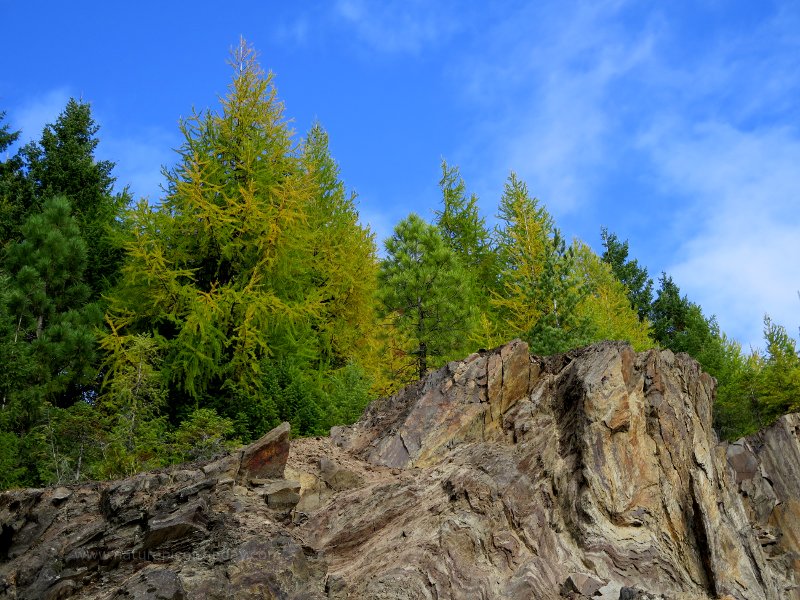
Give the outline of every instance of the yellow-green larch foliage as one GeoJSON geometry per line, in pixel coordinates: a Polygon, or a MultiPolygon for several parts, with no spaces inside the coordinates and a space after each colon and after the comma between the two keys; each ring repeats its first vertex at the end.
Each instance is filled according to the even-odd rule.
{"type": "Polygon", "coordinates": [[[497,245],[501,255],[501,267],[499,275],[500,290],[491,301],[498,310],[498,332],[505,333],[504,338],[521,337],[529,343],[532,351],[541,354],[561,352],[586,344],[590,339],[590,328],[587,319],[576,309],[587,292],[575,268],[574,250],[567,246],[546,209],[530,196],[526,185],[511,173],[504,190],[499,209],[500,226],[497,230],[497,245]]]}
{"type": "MultiPolygon", "coordinates": [[[[355,290],[355,280],[367,287],[375,278],[370,235],[362,229],[352,229],[356,216],[349,199],[340,196],[331,175],[320,177],[321,156],[327,152],[326,144],[313,140],[302,149],[294,141],[275,90],[272,74],[262,72],[253,50],[242,42],[232,55],[233,78],[219,112],[196,113],[182,123],[183,142],[177,167],[167,172],[168,188],[163,204],[154,208],[142,203],[129,214],[131,235],[120,285],[110,296],[107,320],[116,336],[151,333],[162,355],[162,375],[168,383],[172,414],[209,406],[244,424],[237,432],[247,437],[290,415],[276,405],[275,371],[269,367],[287,357],[312,363],[322,361],[318,344],[322,338],[335,355],[357,334],[334,320],[369,320],[370,290],[355,290]],[[358,237],[358,273],[344,273],[343,247],[358,237]],[[266,378],[273,383],[271,395],[262,393],[266,378]],[[358,300],[348,304],[351,291],[358,300]]],[[[311,396],[292,399],[294,412],[311,396]]],[[[114,371],[115,356],[111,354],[109,370],[114,371]]],[[[316,405],[306,412],[319,415],[316,405]]]]}
{"type": "Polygon", "coordinates": [[[314,124],[306,138],[302,152],[303,163],[312,184],[311,200],[307,208],[307,221],[310,237],[308,250],[310,254],[309,284],[318,290],[322,304],[319,325],[316,330],[322,360],[333,368],[354,360],[364,362],[376,330],[376,295],[378,263],[374,235],[367,227],[360,225],[355,193],[348,193],[339,176],[339,167],[330,155],[328,135],[319,124],[314,124]]]}
{"type": "Polygon", "coordinates": [[[639,320],[638,314],[631,306],[626,288],[614,275],[610,265],[604,262],[583,242],[576,240],[573,244],[573,251],[575,258],[575,267],[588,293],[583,298],[577,307],[578,312],[588,320],[593,341],[608,340],[620,340],[629,342],[638,352],[653,346],[648,322],[639,320]]]}
{"type": "Polygon", "coordinates": [[[493,295],[491,303],[497,312],[498,320],[493,336],[497,340],[507,341],[531,330],[543,314],[542,307],[531,302],[531,290],[540,279],[544,268],[544,257],[553,220],[536,199],[530,197],[526,184],[512,172],[505,185],[499,208],[500,227],[496,231],[500,256],[500,292],[493,295]]]}

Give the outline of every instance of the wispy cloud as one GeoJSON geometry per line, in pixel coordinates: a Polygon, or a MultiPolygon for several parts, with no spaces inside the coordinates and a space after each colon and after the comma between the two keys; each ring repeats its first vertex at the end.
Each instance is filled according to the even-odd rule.
{"type": "Polygon", "coordinates": [[[800,287],[800,264],[794,259],[800,247],[800,216],[798,212],[800,188],[797,166],[800,162],[800,137],[786,128],[764,128],[754,131],[742,131],[728,124],[708,123],[693,126],[687,123],[682,137],[656,136],[648,142],[667,186],[677,194],[693,199],[683,210],[691,211],[693,225],[677,245],[674,260],[665,267],[686,291],[709,312],[717,312],[724,330],[733,331],[744,344],[760,345],[761,319],[768,312],[776,321],[794,329],[800,321],[797,292],[800,287]]]}
{"type": "Polygon", "coordinates": [[[482,121],[474,137],[476,145],[488,144],[494,167],[488,174],[494,179],[511,168],[530,183],[531,189],[558,213],[568,213],[577,210],[591,198],[597,175],[614,162],[613,139],[618,122],[615,90],[625,78],[647,63],[652,47],[652,35],[646,26],[634,35],[620,35],[620,26],[615,20],[624,6],[621,2],[561,3],[536,3],[509,15],[487,31],[484,43],[473,58],[462,66],[460,74],[467,81],[465,91],[479,109],[494,118],[482,121]]]}
{"type": "Polygon", "coordinates": [[[650,155],[658,187],[675,197],[674,223],[671,227],[675,242],[673,258],[664,266],[688,294],[710,313],[716,313],[723,329],[734,334],[745,346],[761,346],[761,320],[765,313],[795,332],[800,322],[800,303],[796,292],[800,289],[800,264],[794,258],[800,248],[800,176],[796,167],[800,162],[800,130],[795,123],[800,110],[797,100],[800,84],[795,58],[800,50],[800,12],[784,5],[770,18],[752,24],[744,30],[717,40],[711,51],[679,69],[661,68],[660,93],[669,101],[657,109],[647,131],[640,138],[643,150],[650,155]]]}
{"type": "Polygon", "coordinates": [[[707,17],[719,20],[713,37],[687,31],[696,25],[691,15],[655,8],[645,11],[626,1],[584,2],[529,4],[497,20],[486,32],[480,46],[463,60],[455,76],[464,79],[463,95],[478,117],[469,145],[462,150],[464,170],[484,174],[479,186],[495,198],[506,170],[514,168],[557,216],[571,215],[578,220],[585,209],[604,215],[610,228],[621,211],[638,210],[641,230],[633,233],[632,247],[651,245],[654,234],[666,241],[660,251],[652,253],[654,271],[667,270],[690,298],[717,315],[724,329],[747,345],[759,343],[764,312],[793,329],[800,323],[797,291],[800,287],[800,266],[794,258],[800,245],[800,175],[800,132],[796,124],[800,115],[800,77],[795,64],[800,48],[800,9],[786,1],[770,16],[732,23],[726,7],[703,6],[707,17]],[[640,198],[604,198],[597,189],[636,179],[648,195],[640,198]]]}
{"type": "Polygon", "coordinates": [[[98,148],[98,154],[117,163],[114,172],[117,192],[128,186],[135,201],[144,198],[154,204],[163,197],[162,186],[166,183],[161,173],[162,167],[174,165],[178,155],[171,149],[177,147],[180,142],[176,134],[172,134],[155,127],[134,134],[119,133],[112,130],[101,130],[101,142],[98,148]]]}
{"type": "Polygon", "coordinates": [[[359,40],[373,50],[385,53],[418,53],[427,46],[445,41],[458,29],[457,12],[453,11],[449,2],[428,3],[421,0],[387,0],[380,2],[368,2],[364,0],[339,0],[335,6],[335,12],[342,21],[352,28],[359,40]]]}
{"type": "Polygon", "coordinates": [[[27,99],[24,103],[9,111],[6,120],[12,130],[21,130],[21,135],[18,143],[23,144],[32,141],[38,141],[41,137],[44,127],[55,122],[59,115],[64,109],[71,95],[70,90],[66,88],[57,88],[27,99]]]}
{"type": "MultiPolygon", "coordinates": [[[[130,132],[124,131],[115,123],[109,124],[110,119],[106,119],[104,114],[93,106],[93,117],[100,128],[98,134],[99,143],[96,152],[97,158],[110,160],[117,163],[113,173],[117,180],[115,187],[118,192],[128,185],[135,198],[147,198],[153,203],[160,198],[163,181],[161,166],[174,164],[176,154],[170,149],[177,147],[180,141],[176,136],[156,127],[130,132]]],[[[21,130],[22,134],[17,145],[40,140],[44,126],[53,124],[64,110],[70,97],[74,96],[68,88],[56,88],[31,98],[9,111],[6,120],[12,130],[21,130]]]]}
{"type": "Polygon", "coordinates": [[[278,42],[285,44],[290,44],[296,46],[305,46],[308,42],[312,26],[311,22],[305,14],[291,19],[279,22],[275,29],[275,35],[278,42]]]}

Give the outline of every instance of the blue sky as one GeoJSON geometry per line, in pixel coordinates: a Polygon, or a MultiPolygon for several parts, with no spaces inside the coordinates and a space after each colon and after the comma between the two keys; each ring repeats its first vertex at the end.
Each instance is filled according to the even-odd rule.
{"type": "Polygon", "coordinates": [[[392,0],[376,1],[188,3],[26,2],[0,0],[0,19],[3,23],[0,107],[25,139],[38,138],[45,123],[53,121],[71,95],[90,101],[101,129],[99,155],[117,162],[118,184],[129,184],[136,195],[158,200],[161,165],[172,165],[179,142],[178,119],[196,109],[215,108],[231,76],[225,60],[241,34],[258,49],[263,66],[275,72],[277,89],[299,134],[317,118],[330,133],[332,150],[348,186],[359,193],[362,218],[382,237],[411,210],[429,218],[437,206],[440,159],[459,165],[470,190],[479,194],[482,211],[491,223],[507,172],[515,170],[553,214],[566,237],[580,237],[598,250],[601,225],[630,240],[632,254],[648,267],[654,278],[664,269],[707,314],[716,314],[723,329],[746,346],[761,344],[762,316],[767,313],[795,334],[800,323],[800,2],[702,0],[662,2],[592,1],[497,2],[392,0]]]}

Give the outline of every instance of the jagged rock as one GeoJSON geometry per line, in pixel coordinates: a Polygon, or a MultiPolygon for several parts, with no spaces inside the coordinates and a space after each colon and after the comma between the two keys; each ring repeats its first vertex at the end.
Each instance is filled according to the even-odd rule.
{"type": "Polygon", "coordinates": [[[635,588],[627,587],[623,587],[620,591],[619,600],[665,600],[663,596],[652,594],[635,588]]]}
{"type": "Polygon", "coordinates": [[[264,486],[261,491],[263,493],[265,500],[270,508],[279,509],[290,509],[297,505],[300,499],[299,491],[300,493],[301,486],[299,482],[287,480],[278,480],[264,486]]]}
{"type": "Polygon", "coordinates": [[[186,594],[180,579],[175,572],[161,568],[148,566],[143,569],[127,583],[126,588],[119,590],[111,599],[115,600],[186,600],[186,594]]]}
{"type": "Polygon", "coordinates": [[[283,425],[252,445],[211,462],[138,475],[125,480],[42,490],[14,490],[0,495],[0,598],[329,598],[555,599],[560,598],[707,600],[800,598],[797,582],[800,530],[800,415],[788,415],[758,434],[732,444],[718,444],[710,425],[714,383],[689,357],[655,350],[637,355],[625,344],[605,343],[550,358],[530,356],[524,342],[516,341],[493,351],[478,353],[447,366],[392,397],[373,402],[356,425],[332,429],[331,437],[288,441],[288,425],[283,425]]]}
{"type": "Polygon", "coordinates": [[[240,468],[238,473],[241,481],[260,478],[282,478],[289,452],[289,435],[290,427],[289,423],[284,422],[244,449],[240,461],[240,468]]]}
{"type": "Polygon", "coordinates": [[[599,595],[599,591],[606,583],[586,573],[574,573],[568,577],[562,586],[562,595],[569,597],[571,595],[579,597],[588,598],[599,595]]]}
{"type": "Polygon", "coordinates": [[[800,414],[790,414],[782,417],[769,427],[754,435],[737,441],[726,448],[726,455],[728,462],[735,474],[735,482],[747,512],[753,535],[763,548],[773,570],[779,571],[785,581],[784,588],[787,597],[800,598],[800,414]]]}
{"type": "Polygon", "coordinates": [[[343,468],[327,457],[321,457],[319,464],[321,478],[333,491],[340,491],[357,487],[361,485],[362,479],[355,473],[343,468]]]}

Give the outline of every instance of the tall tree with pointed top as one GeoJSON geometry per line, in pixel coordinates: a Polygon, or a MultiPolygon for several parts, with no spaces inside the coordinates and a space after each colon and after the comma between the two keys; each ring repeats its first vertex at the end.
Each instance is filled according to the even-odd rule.
{"type": "Polygon", "coordinates": [[[473,291],[469,288],[470,282],[455,252],[445,243],[436,227],[424,222],[417,214],[412,214],[397,225],[391,238],[386,241],[387,256],[381,263],[379,293],[384,316],[388,316],[410,345],[402,349],[408,358],[408,381],[414,376],[422,378],[430,366],[438,366],[453,350],[457,350],[474,325],[474,312],[470,301],[473,291]]]}
{"type": "Polygon", "coordinates": [[[90,105],[73,98],[69,100],[64,110],[53,124],[48,124],[44,129],[40,140],[24,145],[17,156],[23,176],[18,178],[10,191],[8,200],[14,207],[14,213],[20,221],[27,215],[41,209],[46,200],[57,195],[66,197],[70,202],[73,215],[87,248],[87,262],[93,267],[86,272],[86,280],[92,291],[93,298],[99,300],[101,295],[117,277],[122,258],[122,250],[116,238],[120,225],[119,217],[130,198],[126,190],[116,195],[113,190],[114,179],[111,174],[115,163],[97,159],[95,153],[99,140],[97,136],[99,129],[91,114],[90,105]]]}
{"type": "Polygon", "coordinates": [[[310,255],[308,276],[310,285],[320,291],[322,308],[317,335],[321,352],[320,359],[334,367],[341,367],[349,361],[358,360],[374,329],[376,280],[378,267],[374,237],[368,228],[360,225],[355,194],[347,192],[339,174],[339,168],[330,153],[328,133],[316,122],[306,137],[302,150],[303,165],[310,178],[312,193],[306,209],[310,238],[308,251],[310,255]]]}
{"type": "MultiPolygon", "coordinates": [[[[6,154],[9,148],[19,139],[20,131],[11,131],[9,124],[1,124],[0,129],[0,250],[18,234],[18,227],[22,220],[22,210],[15,196],[15,191],[19,186],[22,176],[20,156],[16,155],[9,157],[6,154]]],[[[4,120],[6,112],[0,112],[0,124],[4,120]]]]}
{"type": "Polygon", "coordinates": [[[574,254],[572,248],[568,248],[546,209],[530,196],[526,185],[512,172],[505,186],[499,209],[500,225],[496,232],[502,267],[500,273],[501,292],[494,295],[492,302],[498,311],[500,326],[505,338],[522,337],[528,341],[535,352],[552,353],[566,350],[587,342],[590,338],[587,319],[576,310],[586,292],[574,266],[574,254]]]}
{"type": "Polygon", "coordinates": [[[587,293],[576,309],[579,315],[585,317],[589,324],[591,341],[612,340],[621,340],[629,342],[638,352],[653,346],[648,322],[639,320],[637,313],[631,306],[628,295],[628,289],[615,276],[610,265],[602,260],[584,243],[576,241],[573,245],[575,265],[579,278],[583,281],[587,293]]]}
{"type": "Polygon", "coordinates": [[[454,251],[464,268],[466,276],[470,278],[470,286],[474,293],[473,303],[477,310],[477,324],[469,339],[465,338],[462,353],[468,353],[478,348],[492,346],[495,341],[491,333],[491,323],[495,321],[495,315],[490,302],[493,293],[498,292],[498,256],[493,246],[492,236],[478,210],[478,197],[474,194],[467,195],[465,182],[461,176],[458,167],[449,165],[443,160],[441,165],[442,175],[439,184],[442,194],[442,204],[440,210],[435,211],[435,222],[446,244],[454,251]]]}
{"type": "Polygon", "coordinates": [[[316,126],[302,145],[294,140],[270,74],[263,72],[252,49],[243,42],[232,55],[233,78],[219,111],[192,115],[181,127],[184,138],[177,167],[168,172],[168,193],[161,207],[140,206],[130,213],[131,233],[121,283],[110,297],[109,323],[125,348],[125,337],[149,333],[163,351],[160,370],[167,383],[167,407],[175,422],[197,409],[209,408],[234,422],[236,435],[247,441],[282,420],[289,420],[300,434],[320,432],[333,412],[327,379],[359,358],[359,346],[371,331],[375,269],[372,235],[358,224],[353,195],[347,195],[328,150],[326,133],[316,126]]]}
{"type": "MultiPolygon", "coordinates": [[[[308,287],[306,250],[310,242],[306,210],[314,184],[303,165],[277,97],[272,74],[262,72],[253,50],[243,43],[232,54],[233,79],[219,111],[195,114],[180,125],[184,138],[177,167],[168,172],[168,193],[163,205],[155,210],[142,203],[131,215],[132,234],[120,287],[111,296],[109,318],[115,330],[126,336],[149,332],[164,343],[163,368],[170,383],[172,410],[183,414],[202,406],[213,407],[235,419],[246,414],[262,389],[262,365],[267,358],[310,351],[305,346],[311,323],[321,312],[322,291],[308,287]]],[[[267,428],[271,423],[260,423],[255,429],[267,428]]]]}
{"type": "Polygon", "coordinates": [[[636,310],[640,321],[644,321],[649,317],[653,298],[653,281],[649,278],[647,269],[639,265],[637,259],[628,259],[629,249],[628,241],[621,242],[615,234],[609,232],[604,226],[601,230],[601,237],[604,248],[602,260],[609,264],[615,276],[625,285],[631,306],[636,310]]]}

